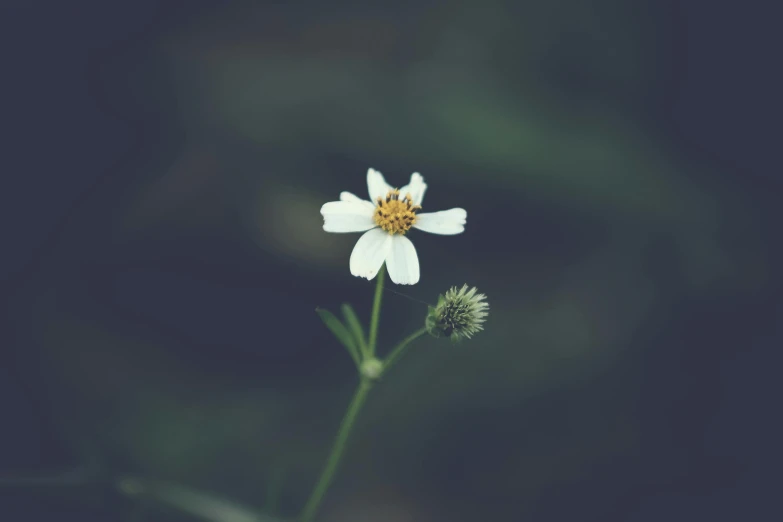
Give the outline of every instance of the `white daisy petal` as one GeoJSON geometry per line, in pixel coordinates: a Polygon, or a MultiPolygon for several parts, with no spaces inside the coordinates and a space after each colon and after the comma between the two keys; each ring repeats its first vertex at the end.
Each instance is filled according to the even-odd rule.
{"type": "Polygon", "coordinates": [[[407,237],[399,235],[392,236],[391,249],[386,260],[387,267],[390,278],[395,284],[404,285],[412,285],[418,283],[420,278],[420,268],[417,253],[413,244],[407,237]]]}
{"type": "Polygon", "coordinates": [[[382,174],[377,170],[370,168],[367,173],[367,180],[369,196],[371,201],[374,202],[379,198],[384,198],[393,187],[387,184],[382,174]]]}
{"type": "Polygon", "coordinates": [[[375,206],[373,203],[362,199],[355,195],[349,192],[343,191],[340,195],[340,201],[352,202],[361,203],[368,207],[370,211],[374,210],[375,206]]]}
{"type": "Polygon", "coordinates": [[[415,205],[421,205],[427,186],[422,177],[418,172],[411,174],[410,183],[399,190],[403,198],[406,194],[410,194],[415,205]]]}
{"type": "Polygon", "coordinates": [[[358,202],[365,201],[360,198],[352,193],[345,191],[344,191],[340,193],[340,201],[354,202],[358,202]]]}
{"type": "Polygon", "coordinates": [[[389,254],[392,244],[392,236],[385,232],[378,227],[367,232],[360,237],[353,250],[350,259],[350,270],[352,275],[370,280],[375,277],[389,254]]]}
{"type": "Polygon", "coordinates": [[[453,208],[453,209],[431,213],[427,213],[417,214],[415,223],[413,226],[418,229],[435,234],[448,235],[458,234],[464,231],[464,226],[466,222],[467,212],[461,208],[453,208]]]}
{"type": "Polygon", "coordinates": [[[376,226],[372,218],[373,206],[366,202],[338,201],[324,204],[321,209],[321,213],[324,218],[324,222],[323,229],[328,232],[344,233],[345,232],[361,232],[371,229],[376,226]]]}

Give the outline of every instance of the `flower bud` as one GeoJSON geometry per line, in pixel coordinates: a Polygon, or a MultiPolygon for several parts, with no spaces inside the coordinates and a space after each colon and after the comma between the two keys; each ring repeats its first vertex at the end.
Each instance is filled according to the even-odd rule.
{"type": "Polygon", "coordinates": [[[469,288],[466,284],[460,289],[453,287],[444,294],[439,296],[437,306],[429,308],[429,312],[425,323],[428,332],[435,337],[447,336],[453,341],[458,341],[464,338],[470,338],[483,328],[483,324],[488,313],[489,304],[485,302],[486,296],[482,294],[477,294],[477,287],[469,288]]]}

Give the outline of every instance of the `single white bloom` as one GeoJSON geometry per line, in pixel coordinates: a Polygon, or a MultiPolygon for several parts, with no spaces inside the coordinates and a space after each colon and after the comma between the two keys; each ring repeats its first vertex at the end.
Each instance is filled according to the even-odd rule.
{"type": "Polygon", "coordinates": [[[324,231],[337,233],[354,232],[365,232],[356,243],[350,258],[350,272],[355,276],[374,279],[385,261],[391,280],[397,284],[416,284],[420,278],[419,260],[414,245],[405,235],[412,227],[435,234],[452,235],[463,232],[467,213],[462,207],[431,213],[417,213],[420,209],[427,186],[419,173],[412,173],[409,185],[396,189],[387,184],[381,173],[371,168],[367,171],[367,181],[370,201],[364,200],[348,192],[341,192],[340,201],[328,202],[322,206],[321,213],[324,218],[324,231]]]}

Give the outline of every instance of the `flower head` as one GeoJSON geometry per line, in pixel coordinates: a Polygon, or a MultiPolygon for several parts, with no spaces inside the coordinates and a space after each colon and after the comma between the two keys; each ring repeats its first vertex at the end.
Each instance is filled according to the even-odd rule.
{"type": "Polygon", "coordinates": [[[485,302],[486,296],[482,294],[477,294],[477,287],[469,288],[466,284],[458,290],[455,286],[448,290],[445,295],[440,295],[436,307],[431,307],[426,320],[426,328],[431,335],[438,337],[442,335],[449,336],[453,342],[465,338],[470,338],[483,329],[482,324],[488,314],[489,304],[485,302]]]}
{"type": "Polygon", "coordinates": [[[387,184],[382,174],[372,168],[367,171],[367,181],[370,201],[364,200],[348,192],[341,192],[340,201],[328,202],[322,206],[321,213],[324,218],[324,231],[337,233],[354,232],[365,232],[356,243],[350,258],[350,271],[355,276],[373,279],[385,262],[391,279],[395,284],[416,284],[420,278],[419,262],[414,245],[405,235],[412,228],[436,234],[453,235],[463,232],[467,214],[464,209],[458,208],[430,213],[419,213],[427,186],[419,173],[412,173],[409,184],[399,189],[394,188],[387,184]]]}

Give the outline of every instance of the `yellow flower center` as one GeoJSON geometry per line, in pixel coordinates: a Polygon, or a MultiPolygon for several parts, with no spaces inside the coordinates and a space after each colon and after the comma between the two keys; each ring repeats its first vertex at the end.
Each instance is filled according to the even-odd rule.
{"type": "Polygon", "coordinates": [[[416,211],[421,209],[421,207],[412,203],[412,199],[410,194],[406,194],[404,198],[400,199],[400,191],[395,189],[388,192],[385,198],[377,197],[375,212],[374,210],[373,218],[376,224],[385,231],[392,235],[397,234],[403,235],[411,228],[416,221],[416,211]]]}

